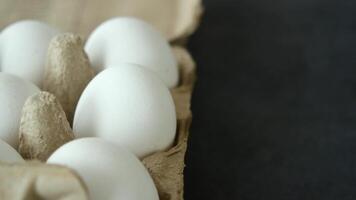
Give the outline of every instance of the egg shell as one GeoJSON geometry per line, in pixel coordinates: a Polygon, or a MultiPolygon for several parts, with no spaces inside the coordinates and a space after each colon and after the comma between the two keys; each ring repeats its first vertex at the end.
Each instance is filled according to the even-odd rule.
{"type": "Polygon", "coordinates": [[[98,26],[89,37],[85,45],[85,49],[95,70],[100,71],[109,67],[116,67],[122,62],[126,63],[137,64],[153,71],[164,81],[167,86],[171,88],[177,85],[179,76],[177,62],[167,41],[160,33],[147,23],[139,19],[127,17],[118,17],[107,21],[98,26]]]}
{"type": "Polygon", "coordinates": [[[174,103],[171,95],[167,87],[150,70],[130,64],[122,64],[116,67],[109,68],[100,73],[91,81],[83,92],[79,100],[74,117],[73,130],[76,137],[100,137],[118,144],[128,149],[141,158],[155,152],[167,149],[174,141],[176,129],[176,116],[174,103]]]}
{"type": "Polygon", "coordinates": [[[46,163],[63,165],[73,169],[80,175],[88,187],[91,199],[96,200],[106,199],[107,200],[157,200],[159,199],[157,191],[151,178],[148,172],[139,160],[131,153],[123,148],[98,138],[84,138],[75,140],[64,145],[52,154],[46,163]]]}
{"type": "Polygon", "coordinates": [[[1,72],[0,73],[0,117],[1,121],[0,126],[0,138],[9,144],[16,149],[18,145],[18,130],[19,130],[22,108],[27,98],[35,93],[40,92],[39,88],[30,82],[13,75],[1,72]]]}
{"type": "Polygon", "coordinates": [[[1,71],[13,74],[30,81],[40,87],[42,82],[47,51],[50,40],[59,32],[55,29],[44,23],[32,20],[24,20],[12,24],[5,28],[1,33],[0,58],[0,67],[1,71]]]}
{"type": "Polygon", "coordinates": [[[12,147],[8,144],[2,140],[0,138],[0,161],[3,162],[24,162],[24,160],[18,152],[12,147]]]}

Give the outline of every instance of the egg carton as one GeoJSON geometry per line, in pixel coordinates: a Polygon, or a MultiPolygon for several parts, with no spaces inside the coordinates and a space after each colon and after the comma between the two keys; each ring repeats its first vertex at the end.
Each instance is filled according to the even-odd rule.
{"type": "Polygon", "coordinates": [[[160,195],[160,199],[167,200],[178,200],[183,199],[183,186],[184,182],[183,179],[184,159],[187,148],[187,143],[190,125],[192,120],[192,113],[190,109],[191,96],[196,76],[195,73],[195,64],[187,50],[176,45],[173,49],[178,61],[180,69],[180,75],[181,79],[178,87],[171,90],[172,95],[175,103],[177,116],[177,130],[175,143],[173,147],[166,151],[153,154],[143,159],[144,164],[150,173],[154,181],[160,195]]]}
{"type": "MultiPolygon", "coordinates": [[[[187,143],[192,116],[190,108],[191,97],[196,77],[194,61],[184,46],[188,38],[196,29],[200,21],[200,17],[203,12],[201,0],[129,0],[106,0],[102,1],[90,0],[66,1],[61,0],[45,1],[37,1],[26,4],[19,0],[0,0],[0,28],[18,20],[27,18],[40,20],[61,28],[61,30],[77,33],[85,37],[100,23],[112,17],[119,16],[133,16],[147,21],[159,30],[171,42],[173,51],[179,63],[180,83],[178,87],[171,89],[176,108],[177,118],[177,131],[174,145],[166,151],[155,153],[146,157],[142,161],[150,173],[156,185],[161,200],[183,200],[183,179],[184,159],[187,148],[187,143]]],[[[76,179],[67,178],[71,175],[77,176],[74,172],[54,166],[47,168],[37,162],[32,162],[36,171],[30,174],[20,173],[20,178],[18,172],[23,172],[21,166],[4,164],[0,168],[0,178],[6,177],[10,174],[14,174],[12,179],[17,185],[17,192],[23,191],[22,197],[37,199],[33,194],[49,194],[54,187],[58,184],[64,183],[72,187],[62,188],[64,194],[71,193],[73,199],[82,199],[84,191],[79,190],[81,183],[76,179]],[[18,184],[17,179],[28,176],[27,183],[18,184]]],[[[4,193],[3,188],[0,182],[0,199],[4,193]]]]}

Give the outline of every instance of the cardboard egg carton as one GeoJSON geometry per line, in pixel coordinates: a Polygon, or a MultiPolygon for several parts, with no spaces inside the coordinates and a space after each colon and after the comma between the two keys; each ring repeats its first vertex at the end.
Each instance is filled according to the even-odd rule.
{"type": "MultiPolygon", "coordinates": [[[[194,32],[198,25],[203,10],[201,0],[106,0],[102,1],[90,0],[83,0],[71,1],[67,0],[37,1],[26,3],[20,0],[0,0],[0,29],[9,24],[22,19],[37,19],[48,23],[64,31],[76,33],[86,38],[94,28],[104,21],[113,17],[120,16],[133,16],[147,21],[160,31],[172,44],[172,49],[179,63],[180,77],[180,83],[176,88],[170,89],[175,102],[178,122],[176,139],[173,147],[163,152],[158,152],[148,156],[142,160],[144,164],[150,173],[156,185],[161,200],[183,200],[183,187],[184,183],[183,179],[184,159],[187,148],[187,143],[192,116],[190,108],[191,97],[196,76],[195,69],[195,64],[189,53],[183,45],[189,36],[194,32]]],[[[41,175],[38,171],[32,176],[48,176],[44,174],[41,175]]],[[[13,168],[18,167],[21,169],[23,167],[14,165],[13,168]]],[[[55,180],[55,176],[54,178],[45,180],[55,180]]],[[[37,189],[33,186],[32,190],[37,189]]]]}

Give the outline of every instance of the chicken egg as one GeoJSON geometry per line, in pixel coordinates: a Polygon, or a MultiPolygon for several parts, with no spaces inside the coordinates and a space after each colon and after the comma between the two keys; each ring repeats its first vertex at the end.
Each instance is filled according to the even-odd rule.
{"type": "Polygon", "coordinates": [[[176,126],[176,116],[174,103],[169,90],[159,78],[149,70],[132,64],[122,64],[106,69],[97,75],[88,85],[83,92],[76,107],[73,124],[73,130],[76,137],[100,137],[118,144],[128,149],[140,158],[155,152],[164,150],[171,146],[175,138],[176,126]]]}
{"type": "Polygon", "coordinates": [[[30,81],[40,87],[43,77],[48,46],[50,41],[55,35],[59,33],[57,30],[46,24],[38,21],[30,20],[26,20],[22,21],[19,21],[8,26],[2,31],[0,38],[0,71],[13,74],[30,81]]]}
{"type": "Polygon", "coordinates": [[[24,162],[24,160],[18,152],[11,146],[2,140],[0,138],[0,161],[3,162],[24,162]]]}
{"type": "Polygon", "coordinates": [[[141,162],[131,153],[123,148],[98,138],[83,138],[69,142],[58,149],[51,155],[46,163],[63,165],[75,170],[82,178],[86,184],[89,190],[89,196],[94,200],[159,200],[158,193],[153,181],[148,172],[141,162]]]}
{"type": "Polygon", "coordinates": [[[22,109],[25,102],[28,97],[40,91],[35,85],[30,82],[13,75],[1,72],[0,73],[0,117],[1,121],[0,126],[0,138],[12,146],[12,147],[17,148],[18,144],[18,134],[22,109]]]}
{"type": "Polygon", "coordinates": [[[98,26],[89,37],[86,43],[85,48],[91,62],[96,71],[100,71],[108,67],[118,67],[120,63],[125,63],[136,64],[151,70],[157,74],[169,88],[176,86],[178,82],[178,72],[177,63],[170,47],[167,41],[160,33],[147,23],[139,19],[127,17],[118,17],[107,21],[98,26]]]}

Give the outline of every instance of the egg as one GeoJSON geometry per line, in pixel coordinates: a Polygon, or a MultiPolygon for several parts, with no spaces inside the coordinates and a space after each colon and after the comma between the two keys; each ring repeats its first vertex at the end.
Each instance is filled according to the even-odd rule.
{"type": "Polygon", "coordinates": [[[155,152],[167,149],[174,141],[176,129],[176,116],[174,103],[171,95],[168,89],[160,79],[152,72],[142,67],[135,65],[122,63],[114,67],[106,69],[97,75],[88,85],[83,92],[79,100],[75,113],[73,125],[73,130],[76,137],[100,137],[113,142],[127,148],[136,155],[141,158],[155,152]]]}
{"type": "Polygon", "coordinates": [[[16,150],[8,144],[2,140],[0,138],[0,161],[3,162],[24,162],[24,160],[16,150]]]}
{"type": "Polygon", "coordinates": [[[85,46],[85,50],[87,53],[95,70],[100,71],[109,67],[116,67],[121,63],[127,63],[136,64],[151,70],[155,72],[164,82],[167,86],[171,88],[177,85],[178,81],[178,73],[177,62],[166,39],[156,30],[152,26],[145,22],[135,18],[125,17],[118,17],[107,21],[97,27],[88,38],[85,46]]]}
{"type": "Polygon", "coordinates": [[[38,86],[40,86],[43,78],[45,64],[48,46],[50,41],[58,32],[57,30],[42,22],[31,20],[24,20],[11,24],[2,31],[0,38],[1,38],[0,55],[0,70],[3,72],[10,73],[32,82],[38,86]]]}
{"type": "Polygon", "coordinates": [[[0,72],[0,117],[1,121],[0,126],[0,138],[12,146],[12,147],[17,148],[18,144],[18,133],[20,122],[22,108],[27,98],[32,95],[40,91],[39,88],[30,82],[13,75],[0,72]]]}
{"type": "Polygon", "coordinates": [[[108,200],[159,200],[158,194],[152,179],[144,166],[133,154],[121,147],[98,138],[82,138],[70,142],[62,146],[51,155],[46,163],[63,165],[75,170],[82,178],[86,184],[89,190],[89,196],[94,200],[99,200],[103,199],[108,200]]]}

